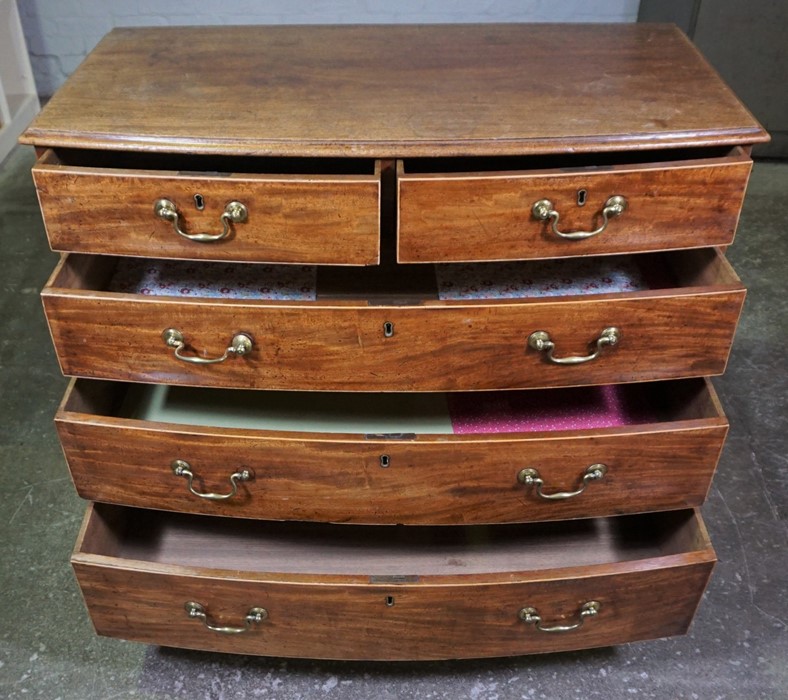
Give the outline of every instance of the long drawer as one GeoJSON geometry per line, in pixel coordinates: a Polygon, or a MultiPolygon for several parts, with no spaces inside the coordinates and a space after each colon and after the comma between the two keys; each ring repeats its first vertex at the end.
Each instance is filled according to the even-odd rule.
{"type": "Polygon", "coordinates": [[[531,158],[413,159],[398,162],[398,259],[402,262],[441,262],[546,258],[626,253],[726,245],[733,240],[752,163],[743,148],[728,149],[698,149],[686,151],[662,151],[628,154],[602,154],[531,158]]]}
{"type": "Polygon", "coordinates": [[[148,508],[250,518],[380,524],[459,524],[519,522],[589,517],[683,508],[703,503],[727,430],[727,422],[709,380],[686,380],[648,384],[481,394],[409,395],[258,392],[133,385],[78,379],[70,385],[55,421],[76,488],[84,499],[148,508]]]}
{"type": "MultiPolygon", "coordinates": [[[[221,387],[347,391],[444,391],[552,387],[629,382],[721,374],[724,370],[746,290],[719,250],[703,249],[622,258],[639,286],[621,291],[605,291],[616,280],[603,274],[599,280],[554,296],[542,296],[542,288],[515,292],[496,290],[491,298],[479,298],[474,284],[466,295],[449,277],[456,271],[438,270],[443,283],[437,285],[431,268],[402,269],[397,276],[375,268],[320,268],[311,296],[295,283],[295,299],[204,298],[198,289],[173,287],[164,297],[146,294],[157,290],[112,291],[118,259],[99,256],[65,255],[41,294],[60,365],[65,375],[122,380],[221,387]]],[[[541,263],[519,263],[510,272],[528,288],[526,276],[539,273],[541,263]]],[[[218,271],[234,279],[253,266],[227,266],[218,271]]],[[[271,292],[264,278],[249,285],[271,292]]],[[[559,268],[555,281],[564,283],[559,268]]]]}
{"type": "Polygon", "coordinates": [[[368,265],[377,263],[379,253],[381,165],[379,161],[352,159],[276,159],[91,152],[66,150],[46,150],[32,170],[48,238],[53,250],[165,258],[261,262],[368,265]]]}
{"type": "Polygon", "coordinates": [[[689,626],[716,559],[699,515],[692,511],[526,526],[427,528],[264,523],[180,515],[102,505],[90,505],[71,560],[97,633],[168,646],[262,655],[344,659],[433,659],[501,656],[596,647],[684,633],[689,626]]]}

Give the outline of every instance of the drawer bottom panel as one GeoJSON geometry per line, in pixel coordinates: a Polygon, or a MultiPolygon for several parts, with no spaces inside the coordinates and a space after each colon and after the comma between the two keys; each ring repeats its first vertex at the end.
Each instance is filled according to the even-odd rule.
{"type": "Polygon", "coordinates": [[[391,660],[493,657],[596,647],[685,633],[690,623],[715,561],[701,518],[693,511],[545,525],[435,528],[263,523],[179,515],[99,505],[90,508],[72,561],[97,633],[160,645],[255,655],[341,659],[391,660]]]}

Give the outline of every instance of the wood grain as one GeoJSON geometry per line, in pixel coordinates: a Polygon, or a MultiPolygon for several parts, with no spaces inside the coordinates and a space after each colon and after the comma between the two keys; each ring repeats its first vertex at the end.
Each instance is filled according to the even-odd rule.
{"type": "Polygon", "coordinates": [[[668,254],[668,262],[677,256],[694,260],[694,266],[719,264],[718,284],[594,296],[478,302],[423,301],[403,306],[370,306],[364,298],[293,303],[158,297],[113,293],[61,286],[61,280],[73,277],[73,268],[111,265],[111,261],[77,257],[68,275],[61,272],[42,293],[46,315],[62,370],[66,375],[147,382],[243,388],[351,391],[442,391],[550,387],[628,382],[710,375],[723,373],[745,292],[729,265],[718,252],[706,250],[668,254]],[[250,332],[255,341],[251,354],[216,365],[193,365],[177,360],[161,339],[163,329],[177,327],[200,355],[219,356],[237,331],[250,332]],[[557,345],[557,355],[586,355],[603,328],[617,326],[623,335],[620,343],[586,365],[562,366],[549,363],[543,355],[527,348],[527,338],[534,330],[547,330],[557,345]],[[395,335],[386,338],[382,330],[387,322],[394,323],[395,335]]]}
{"type": "Polygon", "coordinates": [[[43,156],[34,173],[50,241],[64,255],[41,296],[62,371],[111,381],[72,383],[56,421],[75,484],[83,497],[141,508],[90,504],[71,560],[98,633],[169,646],[273,656],[389,660],[487,657],[596,647],[686,632],[716,559],[698,512],[676,510],[704,500],[728,425],[708,380],[630,386],[646,398],[671,393],[658,421],[621,428],[507,435],[420,435],[405,441],[351,434],[295,433],[155,423],[121,417],[118,380],[238,388],[368,392],[484,390],[624,383],[718,374],[724,370],[745,291],[718,248],[732,241],[750,166],[749,148],[769,137],[677,28],[659,25],[485,25],[440,26],[222,27],[115,29],[102,41],[21,138],[43,156]],[[653,289],[626,294],[476,302],[439,302],[428,266],[394,266],[396,241],[401,261],[499,260],[695,248],[665,255],[636,256],[653,289]],[[263,302],[146,296],[105,292],[118,254],[145,257],[375,266],[354,270],[321,269],[315,302],[263,302]],[[586,228],[603,200],[614,193],[626,195],[630,207],[602,236],[582,242],[553,241],[529,214],[534,200],[548,196],[562,213],[562,228],[586,228]],[[249,219],[217,246],[186,242],[152,214],[154,200],[175,200],[189,231],[216,230],[225,201],[237,199],[249,206],[249,219]],[[602,328],[618,326],[622,341],[589,364],[556,367],[526,345],[531,331],[549,331],[559,356],[585,355],[602,328]],[[193,354],[219,356],[239,330],[254,336],[253,353],[216,366],[180,363],[160,337],[170,326],[182,330],[193,354]],[[169,467],[173,459],[189,460],[204,490],[224,491],[229,473],[244,465],[255,473],[231,502],[206,502],[191,495],[169,467]],[[550,491],[576,488],[585,467],[603,461],[609,472],[575,499],[546,503],[516,480],[519,469],[536,466],[550,491]],[[199,601],[218,624],[238,625],[253,605],[269,610],[259,629],[233,636],[213,634],[183,611],[187,600],[199,601]],[[520,608],[534,606],[547,624],[572,624],[588,599],[601,602],[601,613],[573,632],[546,635],[517,618],[520,608]],[[416,165],[412,158],[545,158],[531,169],[416,165]],[[400,159],[399,240],[396,236],[396,159],[400,159]],[[190,208],[195,192],[205,196],[205,211],[190,208]],[[213,159],[233,167],[183,167],[213,159]],[[588,205],[575,207],[580,187],[588,189],[588,205]],[[550,156],[575,159],[563,170],[550,156]],[[374,166],[354,171],[361,158],[374,166]]]}
{"type": "Polygon", "coordinates": [[[38,145],[144,151],[263,155],[407,157],[415,155],[512,154],[612,150],[762,142],[769,137],[675,26],[632,24],[556,25],[486,24],[482,25],[351,26],[305,27],[270,26],[115,29],[105,38],[53,98],[23,136],[23,142],[38,145]]]}
{"type": "Polygon", "coordinates": [[[165,170],[139,170],[63,165],[50,150],[32,169],[50,246],[55,250],[202,260],[368,265],[378,263],[380,171],[367,175],[305,175],[187,174],[165,170]],[[240,200],[249,211],[247,222],[233,224],[231,234],[221,241],[209,243],[192,242],[176,234],[171,223],[155,217],[152,205],[162,197],[173,201],[181,215],[181,228],[188,233],[220,233],[223,227],[220,218],[228,201],[240,200]],[[206,206],[203,211],[196,210],[193,195],[202,194],[206,206]]]}
{"type": "Polygon", "coordinates": [[[399,181],[398,256],[399,262],[445,262],[565,257],[728,245],[733,239],[752,162],[739,150],[726,157],[622,166],[494,173],[408,174],[400,163],[399,181]],[[600,224],[603,205],[613,195],[626,196],[627,207],[623,214],[611,220],[604,233],[584,240],[564,240],[553,233],[547,223],[535,219],[530,208],[540,199],[549,199],[560,215],[559,231],[590,231],[600,224]],[[587,204],[578,207],[577,192],[587,190],[587,204]]]}
{"type": "MultiPolygon", "coordinates": [[[[79,547],[72,560],[90,615],[99,634],[158,644],[237,653],[318,658],[394,660],[487,657],[595,647],[684,633],[687,629],[716,559],[707,541],[697,549],[593,565],[574,567],[572,549],[562,548],[562,564],[536,570],[411,577],[407,583],[373,582],[362,575],[273,575],[211,568],[211,552],[221,550],[221,542],[204,536],[197,539],[204,551],[203,566],[189,566],[171,562],[108,556],[79,547]],[[253,632],[229,636],[209,632],[197,621],[188,619],[182,606],[190,599],[202,603],[216,622],[239,625],[250,606],[265,606],[270,616],[253,632]],[[582,604],[590,599],[601,602],[601,612],[577,630],[563,634],[542,634],[517,618],[520,608],[535,606],[546,624],[573,623],[582,604]]],[[[578,540],[575,552],[594,550],[594,539],[578,540]]]]}
{"type": "MultiPolygon", "coordinates": [[[[519,522],[591,517],[683,508],[703,503],[728,429],[723,413],[713,409],[691,420],[671,412],[663,421],[633,426],[542,433],[462,435],[416,435],[413,440],[369,439],[362,435],[306,433],[187,426],[115,417],[111,411],[93,412],[83,404],[82,393],[99,394],[107,408],[123,402],[123,385],[79,380],[69,391],[55,421],[76,489],[84,499],[141,507],[244,518],[389,524],[459,524],[519,522]],[[538,468],[549,492],[577,489],[587,466],[601,462],[609,468],[604,480],[590,485],[582,496],[561,501],[546,501],[516,479],[523,467],[538,468]],[[254,471],[254,480],[241,484],[238,496],[227,501],[208,501],[189,494],[185,479],[173,475],[170,466],[174,459],[187,460],[198,477],[198,489],[229,493],[229,475],[242,467],[254,471]],[[381,468],[381,455],[388,455],[388,468],[381,468]]],[[[712,403],[713,388],[706,381],[689,388],[671,383],[671,391],[688,401],[712,403]]],[[[661,385],[639,387],[641,403],[658,402],[664,397],[661,385]]]]}

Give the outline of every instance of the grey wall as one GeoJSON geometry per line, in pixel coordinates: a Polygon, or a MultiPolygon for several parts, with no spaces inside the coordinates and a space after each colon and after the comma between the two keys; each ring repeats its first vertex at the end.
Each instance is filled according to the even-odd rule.
{"type": "Polygon", "coordinates": [[[39,94],[46,97],[55,91],[106,32],[117,26],[248,24],[369,23],[564,22],[633,22],[637,16],[639,0],[17,0],[39,94]]]}
{"type": "Polygon", "coordinates": [[[754,147],[753,155],[788,159],[788,38],[788,0],[645,0],[641,1],[638,21],[675,22],[686,32],[734,91],[773,137],[771,143],[754,147]]]}

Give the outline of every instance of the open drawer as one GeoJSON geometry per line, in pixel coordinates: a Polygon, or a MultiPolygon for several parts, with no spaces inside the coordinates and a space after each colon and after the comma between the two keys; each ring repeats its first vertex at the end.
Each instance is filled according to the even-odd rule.
{"type": "Polygon", "coordinates": [[[227,652],[289,657],[398,660],[500,656],[596,647],[686,633],[716,559],[700,516],[693,511],[523,526],[428,528],[265,523],[170,514],[98,504],[89,508],[71,561],[97,633],[154,644],[227,652]]]}
{"type": "Polygon", "coordinates": [[[728,245],[733,239],[752,162],[741,147],[523,157],[407,159],[398,163],[398,258],[400,262],[443,262],[549,258],[639,252],[728,245]]]}
{"type": "Polygon", "coordinates": [[[564,519],[685,508],[703,503],[727,432],[727,422],[709,380],[696,379],[633,385],[468,394],[351,394],[249,391],[138,385],[92,380],[73,380],[56,415],[57,428],[77,491],[84,499],[148,508],[250,518],[381,524],[472,524],[564,519]]]}
{"type": "Polygon", "coordinates": [[[121,380],[221,387],[345,391],[442,391],[552,387],[629,382],[721,374],[724,370],[746,290],[718,249],[704,249],[614,258],[536,262],[479,264],[469,271],[450,266],[401,266],[391,275],[383,268],[312,268],[264,266],[195,263],[180,271],[197,278],[187,282],[147,274],[153,262],[76,254],[64,256],[41,294],[60,365],[66,375],[121,380]],[[220,280],[241,280],[237,289],[220,280]],[[203,281],[212,274],[218,284],[203,281]],[[586,266],[568,271],[565,265],[586,266]]]}
{"type": "Polygon", "coordinates": [[[164,258],[257,262],[369,265],[378,263],[381,162],[370,159],[256,158],[57,149],[44,152],[32,171],[49,240],[52,250],[164,258]]]}

